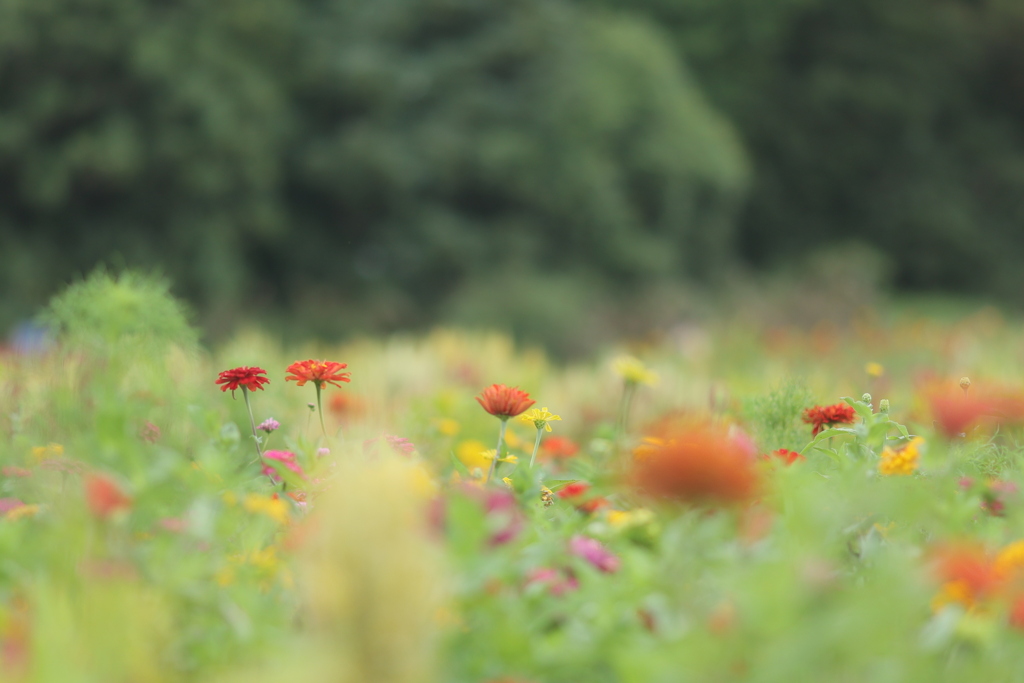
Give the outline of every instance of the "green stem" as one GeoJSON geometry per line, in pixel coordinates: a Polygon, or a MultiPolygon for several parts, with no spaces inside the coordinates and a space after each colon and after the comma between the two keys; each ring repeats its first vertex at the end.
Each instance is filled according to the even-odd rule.
{"type": "Polygon", "coordinates": [[[620,407],[620,417],[619,424],[620,432],[624,434],[626,430],[629,412],[636,387],[636,383],[626,380],[624,387],[623,395],[620,407]]]}
{"type": "Polygon", "coordinates": [[[508,417],[501,417],[501,423],[495,455],[490,466],[485,482],[485,484],[489,483],[496,469],[497,462],[501,455],[501,451],[503,444],[508,417]]]}
{"type": "Polygon", "coordinates": [[[250,423],[253,437],[259,460],[262,464],[263,460],[259,440],[249,398],[249,394],[248,390],[244,385],[241,388],[250,419],[250,423]]]}
{"type": "Polygon", "coordinates": [[[532,469],[534,465],[535,459],[538,452],[542,437],[543,429],[538,427],[535,443],[531,457],[530,464],[530,468],[532,469]]]}
{"type": "Polygon", "coordinates": [[[316,382],[317,405],[318,409],[319,417],[323,434],[326,440],[327,437],[323,415],[322,409],[321,394],[322,388],[320,382],[316,382]]]}

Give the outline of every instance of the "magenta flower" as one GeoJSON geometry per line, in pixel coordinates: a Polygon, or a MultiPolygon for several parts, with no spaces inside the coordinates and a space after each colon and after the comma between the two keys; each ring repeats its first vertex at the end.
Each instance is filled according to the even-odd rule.
{"type": "MultiPolygon", "coordinates": [[[[266,451],[263,455],[264,460],[272,460],[282,463],[285,467],[298,475],[302,479],[306,478],[304,472],[298,463],[295,454],[289,451],[266,451]]],[[[264,469],[264,473],[274,476],[271,472],[267,472],[268,468],[273,472],[273,466],[267,465],[264,469]]]]}
{"type": "Polygon", "coordinates": [[[569,549],[570,553],[585,560],[599,570],[606,573],[615,573],[620,567],[621,563],[620,559],[609,551],[597,540],[581,535],[575,535],[570,540],[569,549]]]}

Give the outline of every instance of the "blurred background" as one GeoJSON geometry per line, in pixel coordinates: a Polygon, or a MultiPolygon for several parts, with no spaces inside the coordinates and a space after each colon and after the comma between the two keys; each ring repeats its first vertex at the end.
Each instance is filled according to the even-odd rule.
{"type": "Polygon", "coordinates": [[[583,354],[616,337],[668,330],[726,309],[808,324],[862,310],[883,294],[969,297],[1020,308],[1024,258],[1024,3],[1016,0],[281,0],[0,0],[0,331],[15,329],[67,283],[98,266],[158,269],[188,302],[212,342],[245,325],[262,325],[288,339],[341,337],[454,324],[503,329],[564,356],[583,354]]]}

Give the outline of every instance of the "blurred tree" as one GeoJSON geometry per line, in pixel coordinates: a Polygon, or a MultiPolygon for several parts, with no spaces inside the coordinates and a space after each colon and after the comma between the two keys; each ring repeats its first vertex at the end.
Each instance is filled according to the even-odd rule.
{"type": "Polygon", "coordinates": [[[732,227],[748,175],[744,154],[729,125],[708,106],[665,38],[650,23],[579,7],[569,0],[226,0],[219,2],[143,0],[0,0],[0,245],[10,266],[0,276],[1,290],[39,300],[74,272],[115,255],[130,265],[159,264],[204,312],[207,326],[247,317],[257,305],[313,311],[326,332],[350,327],[362,312],[368,324],[428,322],[458,287],[485,280],[495,270],[584,268],[625,286],[668,276],[703,276],[725,262],[733,250],[732,227]],[[327,322],[326,311],[350,315],[327,322]]]}
{"type": "Polygon", "coordinates": [[[839,3],[816,0],[597,0],[593,4],[625,7],[653,18],[674,36],[677,50],[691,64],[714,102],[739,128],[755,163],[751,198],[739,225],[743,253],[752,262],[762,264],[791,258],[793,253],[858,236],[885,251],[896,260],[898,284],[910,287],[943,288],[1017,296],[1024,278],[1017,264],[1024,253],[1024,5],[1015,0],[855,0],[839,3]]]}

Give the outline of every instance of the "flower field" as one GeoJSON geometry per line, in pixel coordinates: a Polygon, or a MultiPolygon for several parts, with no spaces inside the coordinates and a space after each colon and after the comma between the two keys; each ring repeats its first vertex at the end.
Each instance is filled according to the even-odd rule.
{"type": "Polygon", "coordinates": [[[144,277],[99,275],[68,288],[44,313],[55,342],[0,355],[0,680],[29,683],[268,682],[289,680],[365,683],[663,683],[725,681],[1012,681],[1024,679],[1024,500],[1021,496],[1024,419],[1024,328],[987,309],[951,322],[867,312],[843,327],[767,328],[727,321],[678,330],[583,363],[559,364],[498,334],[438,330],[425,335],[284,348],[268,332],[248,331],[208,351],[164,285],[144,277]]]}

